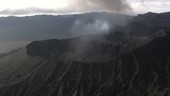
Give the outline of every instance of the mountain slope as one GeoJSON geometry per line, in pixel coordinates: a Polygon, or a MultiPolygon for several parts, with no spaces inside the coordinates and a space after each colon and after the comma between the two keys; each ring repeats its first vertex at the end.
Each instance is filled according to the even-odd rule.
{"type": "MultiPolygon", "coordinates": [[[[169,13],[158,14],[148,13],[133,21],[140,23],[139,25],[131,25],[133,22],[129,24],[129,30],[132,32],[137,32],[133,36],[126,33],[124,29],[116,30],[112,32],[105,34],[90,35],[79,37],[67,39],[56,39],[40,41],[35,41],[26,46],[26,48],[20,49],[8,55],[2,56],[0,60],[0,83],[0,96],[169,96],[170,92],[170,82],[169,84],[170,68],[169,66],[170,62],[170,34],[169,27],[162,27],[156,23],[151,22],[158,20],[157,15],[160,19],[169,18],[169,13]],[[145,25],[145,27],[140,27],[140,24],[145,25]],[[147,24],[151,24],[153,27],[148,26],[147,24]],[[130,28],[137,28],[133,30],[130,28]],[[144,33],[152,31],[150,33],[144,33]]],[[[162,20],[166,23],[168,21],[162,20]]]]}
{"type": "Polygon", "coordinates": [[[153,32],[155,32],[162,29],[162,30],[166,30],[164,31],[169,32],[170,30],[170,12],[160,13],[155,13],[149,12],[145,14],[141,14],[137,16],[128,24],[127,25],[124,29],[124,31],[125,31],[130,34],[134,36],[145,36],[153,34],[153,32]]]}
{"type": "MultiPolygon", "coordinates": [[[[143,43],[145,44],[125,53],[120,54],[113,58],[108,61],[95,63],[89,62],[69,60],[70,61],[64,60],[57,60],[57,54],[49,55],[45,55],[33,56],[33,54],[29,54],[28,50],[35,50],[33,49],[28,49],[31,47],[27,47],[27,50],[22,49],[13,54],[0,59],[0,63],[10,67],[1,67],[1,74],[5,74],[1,80],[2,82],[0,90],[0,96],[112,96],[114,95],[125,96],[129,94],[135,95],[133,94],[135,93],[127,91],[131,89],[137,88],[136,90],[140,91],[144,94],[143,90],[145,90],[144,85],[149,85],[151,81],[152,83],[163,87],[168,84],[169,68],[169,58],[170,54],[169,49],[170,45],[169,44],[169,39],[170,39],[169,35],[164,34],[153,39],[147,43],[143,43]],[[8,72],[5,70],[11,70],[8,72]],[[26,50],[28,54],[26,54],[26,50]],[[22,57],[18,59],[18,57],[22,57]]],[[[44,52],[49,52],[53,53],[54,50],[61,50],[56,47],[50,49],[43,49],[49,47],[49,41],[54,46],[56,45],[51,42],[55,41],[56,44],[56,40],[51,40],[47,41],[35,42],[42,48],[44,52]]],[[[64,50],[63,48],[60,49],[64,50]]]]}

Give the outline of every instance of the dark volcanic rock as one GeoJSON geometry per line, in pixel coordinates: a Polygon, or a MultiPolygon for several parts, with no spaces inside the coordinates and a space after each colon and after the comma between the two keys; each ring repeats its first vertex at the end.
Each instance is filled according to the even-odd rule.
{"type": "Polygon", "coordinates": [[[29,74],[33,75],[27,75],[24,80],[18,83],[0,89],[1,96],[59,96],[113,96],[117,95],[122,96],[127,96],[128,93],[135,96],[133,92],[127,90],[133,89],[137,90],[146,96],[147,96],[147,91],[146,94],[144,90],[145,85],[154,84],[161,86],[163,88],[168,85],[168,76],[170,75],[169,66],[170,58],[169,60],[170,52],[170,39],[169,35],[164,37],[160,37],[155,39],[151,42],[138,48],[137,48],[130,52],[121,55],[110,61],[102,63],[87,63],[72,61],[58,61],[54,58],[49,58],[47,62],[43,62],[38,65],[36,70],[31,70],[29,74]]]}
{"type": "Polygon", "coordinates": [[[52,40],[36,41],[33,42],[27,46],[27,54],[31,56],[36,56],[45,57],[49,57],[53,54],[58,55],[62,53],[65,53],[63,52],[68,50],[67,49],[69,46],[69,42],[64,42],[64,40],[60,40],[54,39],[52,40]]]}
{"type": "Polygon", "coordinates": [[[44,57],[49,58],[54,57],[60,61],[72,61],[93,62],[105,62],[110,60],[123,53],[126,53],[136,48],[146,44],[151,41],[155,38],[164,36],[165,35],[166,37],[166,33],[163,31],[158,32],[153,35],[146,37],[139,38],[133,37],[123,32],[116,31],[116,32],[111,33],[104,35],[91,35],[68,39],[59,40],[57,39],[48,40],[40,41],[35,41],[27,45],[27,54],[34,57],[36,56],[40,57],[44,57]]]}

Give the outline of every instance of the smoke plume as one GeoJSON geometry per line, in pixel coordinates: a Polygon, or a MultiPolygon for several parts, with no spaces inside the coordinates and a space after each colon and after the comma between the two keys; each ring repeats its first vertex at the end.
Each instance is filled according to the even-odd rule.
{"type": "Polygon", "coordinates": [[[72,6],[73,4],[75,8],[80,11],[87,10],[91,11],[95,10],[96,12],[96,10],[101,11],[118,12],[125,12],[131,10],[131,8],[127,2],[125,1],[127,0],[71,0],[73,1],[72,6]]]}
{"type": "Polygon", "coordinates": [[[77,35],[92,34],[101,33],[108,32],[110,30],[111,24],[105,20],[96,20],[92,22],[88,22],[81,20],[76,20],[70,30],[73,36],[74,34],[77,35]]]}

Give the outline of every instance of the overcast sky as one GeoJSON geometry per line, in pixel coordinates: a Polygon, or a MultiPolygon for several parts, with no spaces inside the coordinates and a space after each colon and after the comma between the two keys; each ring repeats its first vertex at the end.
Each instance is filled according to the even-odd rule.
{"type": "Polygon", "coordinates": [[[170,11],[170,0],[0,0],[0,14],[1,16],[18,15],[22,15],[41,14],[61,14],[78,13],[87,12],[100,11],[104,11],[120,13],[129,14],[136,14],[150,12],[158,12],[156,13],[170,11]]]}

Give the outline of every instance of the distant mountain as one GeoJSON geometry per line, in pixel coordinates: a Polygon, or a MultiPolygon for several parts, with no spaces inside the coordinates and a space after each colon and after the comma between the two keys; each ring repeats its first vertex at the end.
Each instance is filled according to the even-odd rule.
{"type": "Polygon", "coordinates": [[[77,14],[63,15],[59,15],[55,16],[51,15],[38,15],[34,16],[18,17],[12,17],[14,16],[6,17],[0,17],[0,46],[1,44],[0,50],[0,54],[5,54],[3,53],[9,52],[14,49],[21,48],[19,47],[25,46],[29,43],[35,40],[55,39],[72,38],[70,37],[82,36],[90,34],[104,34],[113,29],[114,29],[115,26],[119,25],[123,25],[130,21],[133,17],[134,16],[130,16],[118,14],[99,12],[94,12],[92,13],[77,14]]]}
{"type": "Polygon", "coordinates": [[[170,30],[170,12],[160,13],[155,13],[149,12],[145,14],[141,14],[135,17],[130,24],[126,24],[128,25],[124,28],[124,32],[125,31],[134,36],[145,36],[153,34],[153,32],[155,32],[159,30],[166,30],[164,31],[169,32],[170,30]]]}
{"type": "MultiPolygon", "coordinates": [[[[89,26],[95,27],[95,26],[99,27],[103,25],[102,24],[107,23],[110,25],[108,26],[113,28],[113,27],[118,25],[122,25],[128,22],[134,17],[130,16],[117,14],[100,12],[98,14],[97,12],[95,13],[76,14],[70,15],[57,15],[59,16],[45,15],[30,16],[22,17],[12,17],[14,16],[8,17],[0,17],[0,39],[6,39],[33,40],[47,39],[58,38],[68,38],[76,36],[91,34],[93,34],[96,32],[93,31],[98,30],[89,26]],[[85,31],[83,31],[83,26],[84,28],[85,31]],[[92,29],[86,30],[89,28],[91,28],[92,29]],[[97,24],[99,25],[94,25],[97,24]],[[94,33],[90,33],[93,32],[94,32],[94,33]]],[[[106,25],[106,24],[104,25],[105,27],[106,25]]]]}

